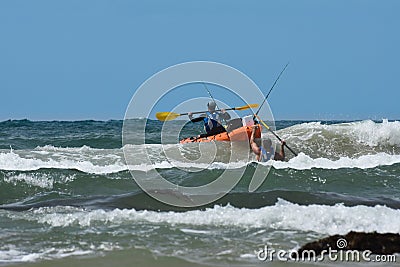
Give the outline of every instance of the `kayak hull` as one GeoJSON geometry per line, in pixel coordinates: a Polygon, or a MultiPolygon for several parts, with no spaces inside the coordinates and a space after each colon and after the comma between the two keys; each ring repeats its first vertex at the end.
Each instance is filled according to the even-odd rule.
{"type": "MultiPolygon", "coordinates": [[[[191,137],[183,139],[179,142],[182,144],[189,143],[195,143],[219,141],[225,142],[234,141],[245,141],[249,142],[253,129],[254,126],[242,126],[242,127],[235,129],[230,132],[225,132],[218,134],[206,137],[199,138],[195,137],[191,137]]],[[[255,138],[260,138],[261,136],[261,128],[259,125],[255,133],[255,138]]]]}

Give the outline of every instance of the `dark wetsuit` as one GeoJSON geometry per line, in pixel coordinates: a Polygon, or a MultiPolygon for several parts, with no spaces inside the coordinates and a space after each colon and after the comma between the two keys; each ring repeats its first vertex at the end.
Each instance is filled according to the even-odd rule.
{"type": "Polygon", "coordinates": [[[203,121],[204,123],[205,129],[207,133],[205,134],[200,135],[200,137],[205,137],[210,136],[224,132],[226,132],[226,130],[221,124],[221,119],[228,120],[232,117],[227,113],[215,112],[209,113],[211,112],[206,112],[208,113],[202,114],[197,118],[191,118],[191,122],[196,122],[203,121]]]}

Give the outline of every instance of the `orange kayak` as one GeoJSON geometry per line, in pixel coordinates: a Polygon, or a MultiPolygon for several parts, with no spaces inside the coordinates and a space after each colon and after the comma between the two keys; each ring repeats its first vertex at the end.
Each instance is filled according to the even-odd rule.
{"type": "MultiPolygon", "coordinates": [[[[225,132],[218,134],[206,137],[199,138],[195,137],[191,137],[184,139],[183,138],[180,142],[181,144],[190,143],[204,142],[221,141],[249,141],[251,136],[252,132],[254,126],[243,126],[229,132],[225,132]]],[[[259,125],[258,129],[257,129],[255,134],[255,138],[260,138],[261,136],[261,126],[259,125]]]]}

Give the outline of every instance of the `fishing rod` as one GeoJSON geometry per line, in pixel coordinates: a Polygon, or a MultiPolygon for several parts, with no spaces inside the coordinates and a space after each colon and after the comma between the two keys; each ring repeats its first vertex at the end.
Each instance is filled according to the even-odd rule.
{"type": "MultiPolygon", "coordinates": [[[[207,84],[203,82],[203,84],[208,93],[210,97],[216,105],[216,107],[219,111],[219,108],[217,104],[217,103],[213,97],[211,93],[206,85],[207,84]]],[[[221,115],[221,117],[225,123],[226,125],[227,123],[227,122],[221,115]]]]}
{"type": "MultiPolygon", "coordinates": [[[[256,113],[254,113],[253,119],[256,123],[256,118],[262,123],[265,128],[269,131],[281,142],[284,141],[263,121],[258,115],[258,114],[261,109],[263,105],[266,101],[270,94],[273,89],[281,76],[286,69],[289,64],[289,61],[282,70],[273,84],[256,113]]],[[[289,149],[288,150],[296,156],[297,156],[297,153],[290,148],[285,141],[285,147],[289,149]]]]}
{"type": "Polygon", "coordinates": [[[271,92],[277,83],[279,79],[283,73],[286,69],[289,64],[289,62],[288,62],[280,73],[270,89],[268,93],[259,107],[259,108],[255,114],[253,118],[254,119],[255,119],[264,104],[269,96],[271,92]]]}
{"type": "Polygon", "coordinates": [[[203,85],[207,91],[210,97],[214,102],[216,104],[216,108],[219,109],[219,108],[216,101],[215,100],[212,95],[205,83],[203,81],[203,85]]]}

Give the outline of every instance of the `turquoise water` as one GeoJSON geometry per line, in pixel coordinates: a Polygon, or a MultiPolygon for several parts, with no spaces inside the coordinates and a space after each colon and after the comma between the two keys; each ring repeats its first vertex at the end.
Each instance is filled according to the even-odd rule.
{"type": "MultiPolygon", "coordinates": [[[[299,154],[296,158],[286,150],[287,162],[274,162],[265,182],[255,193],[248,193],[248,184],[258,163],[250,161],[237,161],[233,167],[226,164],[224,156],[224,144],[220,144],[215,161],[206,168],[200,163],[181,162],[179,166],[168,162],[159,134],[162,123],[148,120],[145,145],[132,141],[138,163],[130,167],[135,176],[146,175],[149,170],[155,169],[174,184],[196,186],[213,180],[227,168],[244,172],[243,178],[231,192],[215,202],[202,207],[189,209],[169,206],[151,198],[139,188],[132,178],[124,159],[121,134],[122,121],[33,122],[22,120],[0,122],[0,265],[29,264],[33,266],[64,265],[93,266],[101,264],[108,266],[112,264],[152,266],[252,266],[260,263],[281,266],[281,262],[260,262],[256,257],[256,251],[264,245],[277,249],[289,250],[298,248],[305,243],[333,234],[344,234],[352,230],[400,233],[400,122],[394,121],[321,122],[287,121],[276,121],[277,132],[299,154]],[[140,164],[145,152],[149,154],[154,164],[140,164]]],[[[176,148],[184,155],[196,158],[200,152],[197,145],[177,145],[174,132],[166,136],[167,149],[176,148]]],[[[201,133],[200,125],[187,124],[180,134],[181,138],[201,133]]],[[[332,262],[327,261],[320,264],[329,266],[332,262]]]]}

